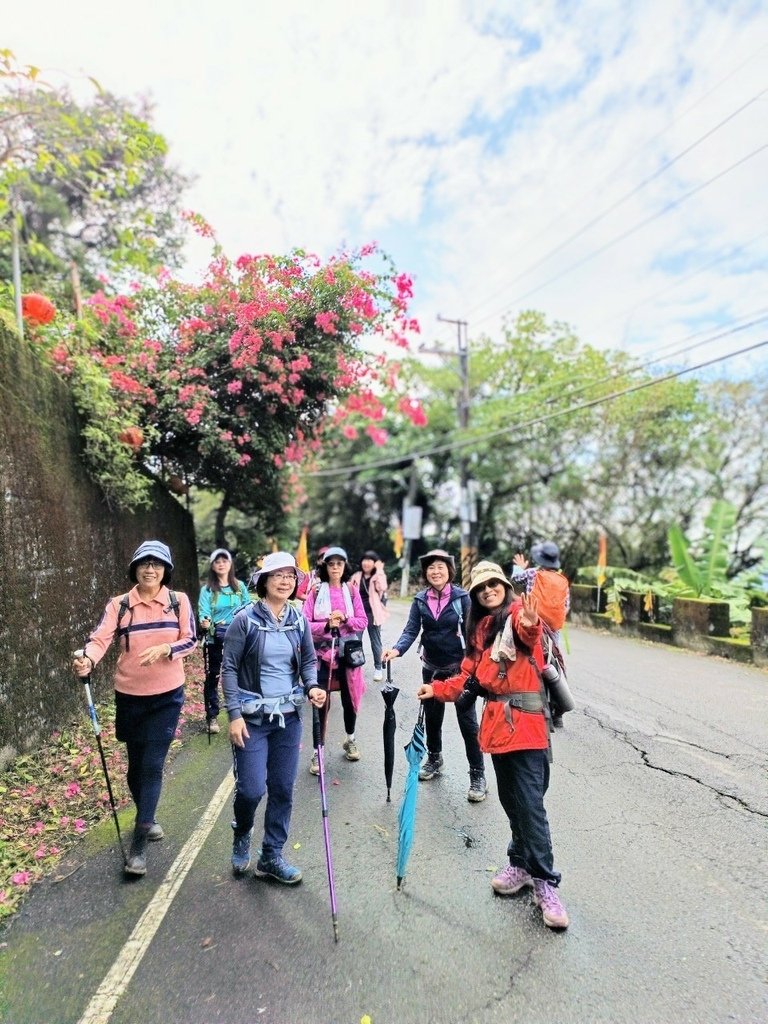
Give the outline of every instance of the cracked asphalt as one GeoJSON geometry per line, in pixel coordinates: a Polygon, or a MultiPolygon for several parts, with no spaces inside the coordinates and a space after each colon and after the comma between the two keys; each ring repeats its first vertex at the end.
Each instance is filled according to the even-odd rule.
{"type": "MultiPolygon", "coordinates": [[[[444,776],[419,787],[417,830],[403,893],[395,890],[397,811],[407,767],[401,751],[416,721],[418,666],[414,651],[394,664],[398,726],[393,802],[386,804],[381,755],[383,702],[371,684],[358,722],[362,761],[350,765],[341,757],[342,725],[338,702],[332,711],[327,748],[331,832],[339,907],[340,943],[333,944],[317,782],[307,771],[310,749],[303,753],[288,853],[305,871],[304,883],[292,890],[230,873],[230,807],[225,806],[108,1020],[116,1024],[253,1024],[358,1024],[367,1013],[373,1024],[580,1024],[584,1022],[670,1024],[768,1021],[768,890],[767,825],[768,673],[652,644],[572,628],[569,675],[578,706],[554,736],[555,760],[547,803],[563,896],[573,923],[565,935],[544,928],[527,892],[509,899],[492,896],[489,877],[503,863],[508,833],[488,760],[491,795],[481,806],[466,802],[467,770],[455,717],[449,707],[444,728],[444,776]]],[[[223,734],[208,747],[202,735],[175,761],[160,807],[167,839],[150,850],[149,874],[139,884],[124,883],[109,822],[62,864],[55,878],[37,887],[16,920],[1,934],[0,1019],[8,1024],[76,1024],[230,767],[229,751],[223,734]]],[[[384,641],[396,639],[408,606],[394,601],[384,641]]]]}

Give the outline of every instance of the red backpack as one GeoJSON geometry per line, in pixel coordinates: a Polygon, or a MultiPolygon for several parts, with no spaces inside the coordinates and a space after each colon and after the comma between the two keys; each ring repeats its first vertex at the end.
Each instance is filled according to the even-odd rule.
{"type": "Polygon", "coordinates": [[[546,570],[538,569],[531,592],[537,602],[537,610],[542,620],[553,630],[559,630],[564,626],[566,615],[566,603],[569,590],[568,579],[561,573],[554,570],[546,570]]]}

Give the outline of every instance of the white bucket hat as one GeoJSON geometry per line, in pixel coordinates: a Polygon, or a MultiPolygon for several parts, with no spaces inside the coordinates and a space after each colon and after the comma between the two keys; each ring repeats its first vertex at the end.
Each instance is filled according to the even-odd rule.
{"type": "Polygon", "coordinates": [[[264,558],[260,569],[254,573],[251,579],[251,583],[255,587],[261,576],[266,575],[281,569],[291,569],[297,573],[297,584],[301,583],[305,578],[307,574],[297,566],[294,556],[287,552],[278,551],[271,553],[264,558]]]}

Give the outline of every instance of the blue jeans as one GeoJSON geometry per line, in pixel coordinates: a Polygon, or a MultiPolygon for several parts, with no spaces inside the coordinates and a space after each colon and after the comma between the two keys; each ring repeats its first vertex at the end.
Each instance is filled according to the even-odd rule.
{"type": "Polygon", "coordinates": [[[243,749],[233,745],[234,772],[236,783],[234,802],[234,828],[236,836],[242,836],[253,828],[255,812],[263,796],[267,794],[262,847],[263,860],[270,860],[280,855],[287,840],[292,810],[294,785],[297,773],[302,730],[300,714],[293,712],[285,715],[285,727],[281,728],[276,715],[271,723],[266,715],[259,726],[247,720],[249,736],[243,749]]]}
{"type": "Polygon", "coordinates": [[[126,744],[128,766],[127,783],[137,809],[137,822],[145,826],[153,823],[161,791],[164,762],[176,730],[184,697],[184,688],[181,686],[171,691],[151,696],[135,696],[116,692],[116,738],[126,744]]]}
{"type": "Polygon", "coordinates": [[[499,799],[510,823],[512,837],[507,850],[511,865],[527,870],[533,878],[546,880],[556,887],[562,876],[554,870],[552,845],[548,820],[543,800],[549,784],[550,771],[547,750],[521,750],[491,756],[496,777],[499,799]]]}
{"type": "Polygon", "coordinates": [[[382,670],[382,654],[383,648],[381,634],[381,626],[375,624],[370,620],[367,629],[371,646],[372,656],[375,670],[382,670]]]}
{"type": "MultiPolygon", "coordinates": [[[[457,719],[464,743],[467,760],[470,767],[484,772],[484,761],[478,740],[479,727],[474,702],[465,711],[457,711],[457,719]]],[[[425,714],[425,728],[428,753],[439,754],[442,750],[442,729],[446,704],[433,697],[422,702],[425,714]]],[[[423,667],[422,678],[424,683],[430,683],[435,679],[448,678],[432,670],[423,667]]]]}

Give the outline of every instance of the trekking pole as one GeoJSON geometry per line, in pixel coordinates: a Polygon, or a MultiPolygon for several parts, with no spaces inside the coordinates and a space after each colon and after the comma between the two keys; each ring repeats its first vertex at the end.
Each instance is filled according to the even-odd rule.
{"type": "Polygon", "coordinates": [[[313,742],[318,759],[323,831],[330,898],[331,912],[335,943],[339,941],[337,908],[332,855],[328,816],[328,809],[324,767],[324,746],[321,727],[319,709],[313,706],[313,742]]]}
{"type": "MultiPolygon", "coordinates": [[[[91,674],[89,672],[86,676],[80,677],[84,687],[90,717],[100,756],[107,787],[108,795],[124,865],[127,864],[127,857],[123,842],[116,806],[101,738],[101,729],[92,697],[90,687],[91,674]]],[[[74,658],[81,658],[85,657],[84,650],[80,649],[74,652],[74,658]]]]}
{"type": "Polygon", "coordinates": [[[209,717],[210,705],[208,690],[208,677],[210,666],[209,637],[207,633],[203,640],[202,644],[204,667],[203,694],[204,700],[204,707],[206,723],[206,729],[208,736],[208,744],[210,747],[211,741],[211,737],[209,717]]]}

